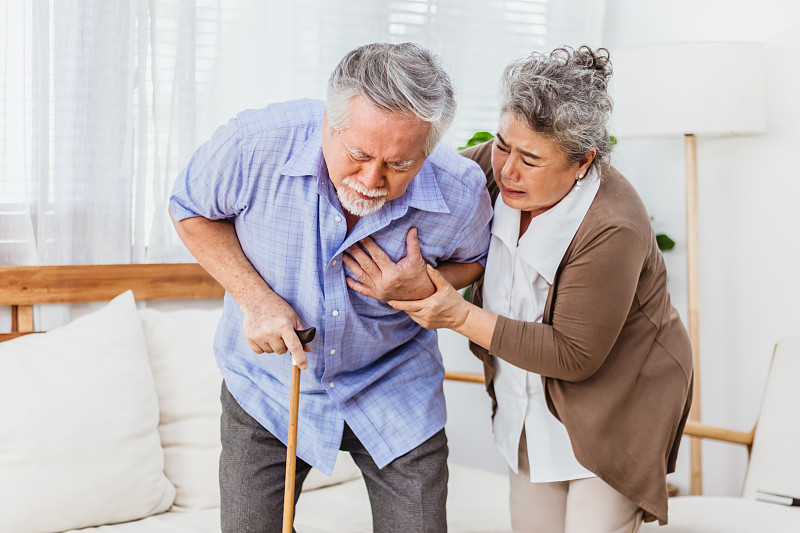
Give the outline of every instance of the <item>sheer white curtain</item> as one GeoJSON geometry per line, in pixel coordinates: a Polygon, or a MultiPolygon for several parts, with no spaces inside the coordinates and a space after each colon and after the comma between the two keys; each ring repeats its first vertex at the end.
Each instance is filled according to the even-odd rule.
{"type": "Polygon", "coordinates": [[[130,218],[123,215],[129,211],[132,175],[131,159],[130,78],[132,71],[131,6],[98,1],[76,3],[36,1],[6,2],[2,83],[3,123],[0,144],[2,167],[0,213],[4,243],[0,246],[0,260],[5,264],[52,264],[126,262],[130,260],[130,218]]]}
{"type": "Polygon", "coordinates": [[[175,261],[191,259],[175,235],[165,211],[173,180],[195,148],[219,126],[242,109],[298,97],[324,98],[327,76],[344,53],[361,44],[374,41],[416,41],[436,51],[448,67],[458,91],[458,117],[444,141],[458,147],[476,130],[495,131],[497,115],[496,92],[498,75],[509,60],[562,44],[599,44],[605,7],[604,0],[302,0],[290,2],[255,0],[0,0],[0,235],[0,264],[49,264],[175,261]]]}

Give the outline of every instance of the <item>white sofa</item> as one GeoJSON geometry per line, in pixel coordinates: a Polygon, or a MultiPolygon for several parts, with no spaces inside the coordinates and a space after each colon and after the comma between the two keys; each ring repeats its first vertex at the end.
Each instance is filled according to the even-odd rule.
{"type": "MultiPolygon", "coordinates": [[[[0,533],[51,533],[86,528],[83,532],[122,533],[219,533],[219,499],[216,469],[219,451],[220,378],[210,348],[220,309],[185,309],[174,311],[137,308],[132,292],[126,292],[100,308],[46,333],[27,335],[0,344],[0,533]]],[[[371,531],[371,515],[363,480],[349,456],[341,453],[332,477],[313,470],[309,476],[296,511],[295,527],[299,533],[371,531]]],[[[507,483],[503,475],[451,464],[448,505],[449,531],[484,533],[510,531],[507,504],[507,483]]]]}

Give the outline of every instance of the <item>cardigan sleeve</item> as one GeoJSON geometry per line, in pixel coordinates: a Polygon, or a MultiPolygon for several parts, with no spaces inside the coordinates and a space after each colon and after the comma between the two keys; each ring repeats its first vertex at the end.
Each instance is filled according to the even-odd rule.
{"type": "Polygon", "coordinates": [[[624,325],[633,304],[639,278],[647,253],[645,239],[635,225],[623,223],[606,228],[595,235],[585,244],[579,244],[557,277],[554,298],[552,324],[526,322],[499,317],[494,330],[489,353],[521,368],[548,377],[574,382],[582,381],[592,376],[604,362],[624,325]]]}

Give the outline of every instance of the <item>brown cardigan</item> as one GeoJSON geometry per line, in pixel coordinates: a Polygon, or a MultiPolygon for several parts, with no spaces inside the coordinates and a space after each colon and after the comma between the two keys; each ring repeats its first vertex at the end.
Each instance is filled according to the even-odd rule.
{"type": "MultiPolygon", "coordinates": [[[[499,316],[489,351],[470,342],[470,349],[484,362],[486,387],[496,409],[493,381],[495,355],[523,369],[541,374],[550,411],[566,425],[577,461],[644,510],[645,521],[667,522],[666,473],[674,471],[679,443],[690,408],[693,370],[689,338],[676,310],[672,307],[666,285],[666,270],[646,209],[631,184],[611,166],[602,167],[602,180],[597,194],[561,262],[548,295],[542,323],[522,322],[499,316]]],[[[476,161],[487,175],[487,184],[494,202],[498,192],[491,166],[491,141],[464,151],[463,155],[476,161]]],[[[473,303],[480,307],[482,300],[482,278],[472,288],[473,303]]]]}

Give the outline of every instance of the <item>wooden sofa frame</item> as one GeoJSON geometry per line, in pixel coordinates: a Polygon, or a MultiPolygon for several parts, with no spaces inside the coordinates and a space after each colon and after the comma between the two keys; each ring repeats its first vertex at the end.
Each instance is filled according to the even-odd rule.
{"type": "MultiPolygon", "coordinates": [[[[33,306],[39,304],[93,302],[108,301],[128,289],[132,289],[137,300],[183,300],[221,298],[224,294],[224,290],[215,279],[197,263],[168,263],[162,264],[73,265],[65,266],[16,266],[0,267],[0,306],[11,306],[11,332],[0,334],[0,342],[34,332],[33,315],[33,306]]],[[[707,438],[745,445],[750,448],[753,442],[754,431],[744,432],[710,426],[689,420],[684,431],[687,436],[707,438]]],[[[483,383],[483,375],[478,373],[446,371],[446,379],[455,381],[483,383]]]]}

